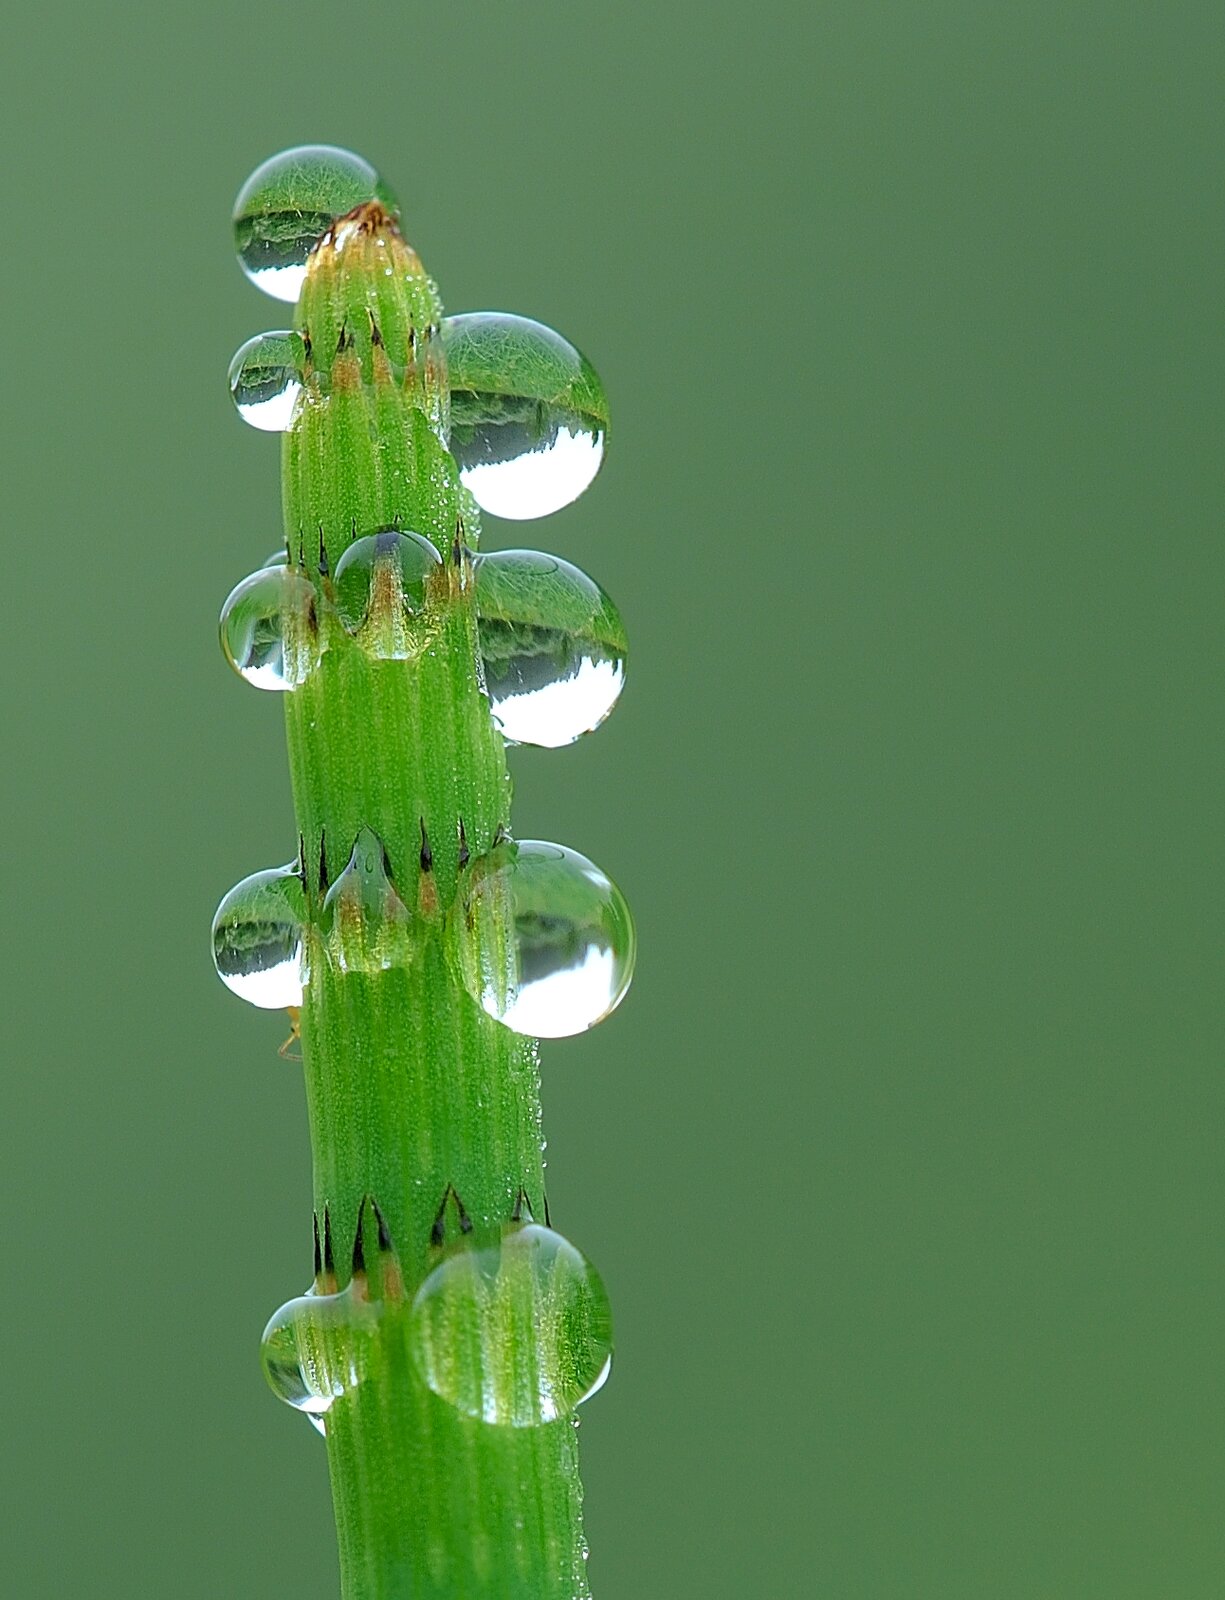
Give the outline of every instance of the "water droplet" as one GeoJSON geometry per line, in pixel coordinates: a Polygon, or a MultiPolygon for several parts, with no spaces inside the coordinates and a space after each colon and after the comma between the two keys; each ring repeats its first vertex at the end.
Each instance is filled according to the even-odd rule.
{"type": "Polygon", "coordinates": [[[441,557],[431,541],[417,534],[386,530],[359,539],[344,552],[336,566],[334,582],[338,612],[345,626],[369,654],[380,659],[410,659],[422,653],[436,630],[435,620],[427,616],[427,588],[430,577],[441,570],[441,557]]]}
{"type": "Polygon", "coordinates": [[[262,1009],[281,1009],[302,1004],[304,975],[303,927],[305,914],[304,892],[294,864],[284,867],[264,870],[246,877],[223,897],[211,925],[214,959],[217,974],[232,992],[262,1009]]]}
{"type": "Polygon", "coordinates": [[[628,906],[617,887],[586,857],[565,847],[541,841],[506,841],[472,865],[450,919],[451,940],[464,987],[489,1015],[522,1035],[555,1038],[582,1033],[606,1017],[622,999],[630,983],[635,959],[635,934],[628,906]]]}
{"type": "Polygon", "coordinates": [[[302,389],[302,348],[300,336],[289,330],[277,330],[258,334],[241,345],[230,364],[228,381],[231,395],[240,416],[257,429],[275,432],[289,430],[295,406],[302,389]]]}
{"type": "Polygon", "coordinates": [[[383,844],[371,828],[360,830],[347,866],[329,889],[323,906],[323,920],[329,953],[341,971],[373,973],[408,964],[413,954],[411,914],[394,887],[387,872],[383,844]]]}
{"type": "Polygon", "coordinates": [[[602,461],[608,424],[607,402],[598,376],[579,351],[558,333],[529,319],[504,313],[482,312],[446,318],[441,326],[451,393],[450,448],[465,484],[485,511],[515,521],[548,515],[575,500],[593,480],[602,461]]]}
{"type": "Polygon", "coordinates": [[[321,651],[314,586],[304,573],[282,564],[259,569],[237,585],[223,605],[220,621],[220,635],[223,652],[235,671],[247,682],[264,690],[287,691],[298,687],[319,664],[321,651]]]}
{"type": "Polygon", "coordinates": [[[320,1433],[325,1433],[324,1418],[336,1400],[353,1389],[365,1375],[370,1347],[377,1329],[378,1306],[358,1296],[352,1285],[336,1294],[307,1293],[286,1303],[271,1316],[261,1339],[261,1361],[268,1381],[276,1396],[305,1414],[320,1433]]]}
{"type": "Polygon", "coordinates": [[[565,1417],[602,1385],[612,1364],[611,1314],[607,1294],[597,1272],[579,1251],[551,1229],[532,1223],[511,1230],[496,1244],[461,1246],[430,1272],[413,1299],[407,1330],[408,1348],[427,1386],[464,1415],[490,1424],[518,1427],[538,1426],[565,1417]]]}
{"type": "Polygon", "coordinates": [[[295,303],[299,296],[309,254],[334,221],[365,202],[376,199],[397,215],[399,206],[372,166],[358,155],[333,146],[313,145],[288,149],[268,159],[251,174],[235,200],[233,220],[238,257],[244,272],[255,285],[275,298],[295,303]]]}
{"type": "Polygon", "coordinates": [[[627,645],[619,613],[598,585],[580,569],[554,556],[528,550],[508,550],[475,557],[476,593],[481,654],[492,711],[505,737],[515,742],[552,748],[567,745],[598,726],[610,712],[624,686],[627,645]]]}

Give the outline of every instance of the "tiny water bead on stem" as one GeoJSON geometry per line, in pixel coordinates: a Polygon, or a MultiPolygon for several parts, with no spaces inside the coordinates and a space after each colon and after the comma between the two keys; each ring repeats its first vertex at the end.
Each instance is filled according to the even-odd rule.
{"type": "Polygon", "coordinates": [[[561,559],[530,550],[481,554],[478,507],[512,518],[543,516],[578,497],[602,462],[609,415],[599,377],[572,345],[539,323],[497,312],[444,319],[436,288],[400,232],[396,204],[369,163],[335,147],[313,146],[276,155],[244,184],[234,211],[239,260],[252,282],[294,305],[293,326],[247,340],[231,365],[230,390],[243,419],[281,438],[284,546],[230,594],[220,619],[223,653],[245,682],[281,693],[300,846],[296,865],[253,875],[225,896],[213,922],[213,959],[226,986],[259,1007],[287,1009],[300,1050],[314,1158],[315,1274],[310,1288],[277,1311],[264,1333],[262,1362],[275,1393],[312,1419],[327,1440],[345,1600],[588,1600],[574,1410],[606,1377],[612,1347],[607,1295],[590,1262],[525,1203],[544,1181],[537,1038],[582,1032],[615,1009],[632,977],[635,932],[624,900],[606,875],[574,850],[511,838],[506,743],[565,746],[594,729],[612,709],[624,681],[627,642],[616,608],[593,580],[561,559]],[[333,1235],[355,1241],[346,1279],[333,1258],[333,1235]]]}

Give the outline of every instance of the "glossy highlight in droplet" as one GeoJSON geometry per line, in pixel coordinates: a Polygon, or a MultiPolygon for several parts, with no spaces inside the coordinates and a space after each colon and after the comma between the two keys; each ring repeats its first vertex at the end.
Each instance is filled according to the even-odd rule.
{"type": "Polygon", "coordinates": [[[223,652],[232,667],[245,682],[264,690],[285,692],[299,687],[317,667],[322,655],[315,588],[307,575],[283,563],[261,568],[240,582],[229,595],[222,609],[219,628],[223,652]]]}
{"type": "Polygon", "coordinates": [[[372,166],[357,154],[334,146],[310,145],[284,150],[258,166],[240,190],[234,205],[233,222],[239,262],[251,282],[275,298],[294,303],[299,297],[310,253],[336,220],[363,203],[377,199],[391,212],[398,213],[397,203],[372,166]]]}
{"type": "Polygon", "coordinates": [[[505,841],[471,864],[463,878],[448,926],[452,949],[464,987],[487,1014],[518,1033],[534,1037],[563,1037],[581,1033],[607,1017],[623,998],[631,981],[636,951],[635,930],[625,898],[605,874],[580,853],[545,841],[505,841]]]}
{"type": "Polygon", "coordinates": [[[305,896],[295,864],[279,868],[262,870],[243,879],[224,896],[214,916],[211,933],[214,962],[218,976],[235,995],[262,1009],[282,1009],[303,1004],[305,896]]]}
{"type": "Polygon", "coordinates": [[[464,483],[484,510],[512,521],[546,516],[575,500],[592,482],[603,460],[608,423],[608,405],[598,375],[578,350],[560,335],[539,322],[505,313],[481,312],[446,318],[442,325],[451,400],[449,444],[464,483]]]}
{"type": "Polygon", "coordinates": [[[624,687],[627,652],[625,633],[618,611],[600,587],[580,569],[556,557],[530,550],[505,550],[475,557],[476,593],[480,647],[486,686],[493,713],[506,739],[519,743],[554,748],[565,746],[596,728],[610,712],[624,687]]]}
{"type": "Polygon", "coordinates": [[[531,1223],[515,1227],[495,1243],[464,1243],[443,1259],[424,1280],[414,1298],[407,1327],[408,1348],[426,1386],[464,1416],[492,1425],[521,1428],[539,1426],[565,1418],[602,1386],[610,1371],[612,1352],[611,1309],[599,1274],[576,1248],[550,1228],[531,1223]]]}

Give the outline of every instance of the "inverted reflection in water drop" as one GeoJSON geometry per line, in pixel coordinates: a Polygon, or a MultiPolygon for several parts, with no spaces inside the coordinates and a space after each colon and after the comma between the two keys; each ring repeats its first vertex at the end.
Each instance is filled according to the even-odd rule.
{"type": "Polygon", "coordinates": [[[213,918],[212,931],[213,960],[219,977],[234,994],[262,1009],[282,1009],[303,1004],[305,898],[295,863],[284,867],[259,871],[242,880],[224,896],[213,918]]]}
{"type": "Polygon", "coordinates": [[[546,516],[575,500],[591,482],[602,463],[608,423],[607,401],[598,376],[579,351],[559,334],[540,323],[506,313],[480,311],[443,319],[442,332],[451,397],[450,448],[460,469],[461,478],[485,511],[514,521],[546,516]]]}
{"type": "Polygon", "coordinates": [[[610,1014],[623,998],[632,977],[636,948],[633,922],[623,895],[599,868],[577,852],[543,841],[508,841],[471,865],[450,920],[452,946],[464,986],[486,1013],[516,1032],[535,1037],[564,1037],[584,1032],[610,1014]]]}
{"type": "Polygon", "coordinates": [[[300,336],[290,330],[274,330],[256,335],[241,346],[230,363],[228,379],[231,396],[242,420],[262,431],[287,431],[291,425],[295,406],[302,389],[302,348],[300,336]]]}
{"type": "Polygon", "coordinates": [[[567,745],[598,726],[610,712],[624,686],[627,649],[622,621],[610,599],[588,575],[560,558],[529,550],[508,550],[475,557],[478,628],[486,686],[494,716],[507,740],[551,749],[567,745]]]}
{"type": "Polygon", "coordinates": [[[378,199],[395,215],[399,205],[371,165],[353,152],[325,144],[286,149],[258,166],[240,190],[234,205],[233,223],[240,266],[252,282],[274,298],[294,303],[299,297],[310,252],[337,219],[367,201],[378,199]]]}
{"type": "Polygon", "coordinates": [[[282,563],[263,567],[240,582],[229,595],[222,608],[219,627],[220,640],[225,658],[244,681],[263,690],[285,692],[299,687],[320,663],[321,649],[315,589],[304,573],[282,563]]]}
{"type": "Polygon", "coordinates": [[[497,462],[477,460],[460,471],[462,480],[483,510],[508,520],[530,520],[552,513],[577,499],[594,479],[603,458],[603,435],[560,422],[509,459],[497,462]]]}

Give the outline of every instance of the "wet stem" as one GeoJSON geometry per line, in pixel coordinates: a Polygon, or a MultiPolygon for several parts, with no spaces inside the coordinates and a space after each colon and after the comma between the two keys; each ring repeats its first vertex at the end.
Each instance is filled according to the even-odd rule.
{"type": "MultiPolygon", "coordinates": [[[[436,291],[378,203],[360,208],[312,253],[295,321],[309,355],[302,395],[283,447],[283,497],[288,560],[326,598],[339,559],[359,532],[394,527],[424,534],[444,557],[430,583],[431,638],[410,666],[353,648],[324,649],[319,665],[286,699],[287,736],[306,902],[306,982],[299,1025],[313,1150],[315,1218],[326,1230],[329,1269],[342,1290],[357,1257],[374,1293],[411,1297],[438,1260],[439,1238],[461,1226],[495,1237],[526,1204],[539,1217],[545,1211],[536,1046],[490,1018],[462,993],[446,951],[445,921],[473,861],[494,848],[510,823],[506,755],[479,680],[471,552],[477,541],[475,510],[438,435],[447,400],[436,291]],[[387,873],[416,928],[411,959],[369,971],[343,970],[323,952],[323,901],[364,829],[381,840],[387,873]]],[[[587,1595],[576,1435],[568,1418],[534,1427],[492,1427],[469,1419],[431,1393],[400,1346],[385,1348],[367,1376],[328,1410],[326,1433],[345,1600],[421,1597],[575,1600],[587,1595]]]]}

